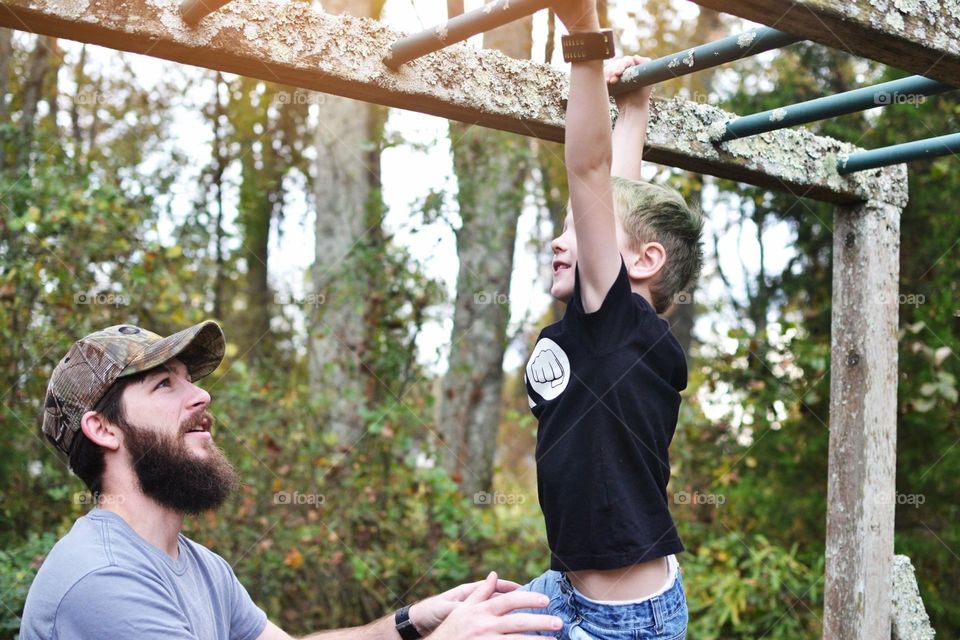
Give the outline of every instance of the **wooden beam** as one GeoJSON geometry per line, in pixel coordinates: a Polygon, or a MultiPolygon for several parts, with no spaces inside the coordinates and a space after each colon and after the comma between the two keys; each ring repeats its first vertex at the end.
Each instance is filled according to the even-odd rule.
{"type": "MultiPolygon", "coordinates": [[[[85,42],[366,101],[556,141],[563,140],[564,106],[568,87],[566,73],[546,65],[512,59],[496,51],[479,51],[462,43],[408,63],[395,73],[382,64],[382,57],[402,34],[376,21],[344,15],[328,15],[307,3],[234,0],[193,28],[182,21],[177,0],[71,0],[0,0],[0,26],[85,42]]],[[[803,131],[779,131],[715,146],[712,142],[732,115],[710,106],[682,100],[653,101],[647,157],[650,161],[833,202],[850,203],[871,200],[892,202],[905,197],[905,172],[902,166],[842,177],[836,171],[836,158],[859,150],[853,146],[803,131]]]]}
{"type": "Polygon", "coordinates": [[[823,624],[823,640],[890,640],[892,604],[891,577],[894,542],[896,429],[897,425],[898,301],[900,207],[873,202],[851,207],[837,207],[834,218],[830,420],[828,476],[825,602],[823,624]]]}
{"type": "Polygon", "coordinates": [[[819,43],[956,86],[960,79],[960,3],[953,1],[946,2],[906,1],[874,2],[841,0],[692,0],[697,4],[770,26],[819,43]]]}

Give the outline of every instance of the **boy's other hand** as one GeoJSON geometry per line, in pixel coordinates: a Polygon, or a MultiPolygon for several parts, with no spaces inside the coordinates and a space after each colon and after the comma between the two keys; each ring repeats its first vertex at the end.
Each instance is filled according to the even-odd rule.
{"type": "Polygon", "coordinates": [[[599,29],[599,20],[597,8],[597,0],[553,0],[552,7],[555,13],[569,32],[582,31],[595,31],[599,29]]]}
{"type": "MultiPolygon", "coordinates": [[[[620,82],[625,71],[631,67],[648,62],[650,58],[637,55],[628,55],[606,61],[604,68],[604,75],[609,87],[620,82]]],[[[648,85],[616,96],[615,99],[618,110],[622,115],[625,111],[644,109],[648,108],[652,86],[648,85]]]]}

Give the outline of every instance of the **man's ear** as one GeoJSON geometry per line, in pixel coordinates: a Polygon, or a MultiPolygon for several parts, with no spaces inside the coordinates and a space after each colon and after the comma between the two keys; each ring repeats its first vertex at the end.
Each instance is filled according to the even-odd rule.
{"type": "Polygon", "coordinates": [[[631,264],[627,264],[629,278],[633,281],[644,282],[654,278],[664,266],[666,261],[666,253],[664,247],[658,242],[649,242],[642,245],[640,251],[636,253],[634,259],[631,264]]]}
{"type": "Polygon", "coordinates": [[[93,411],[88,411],[81,417],[80,426],[85,436],[93,443],[106,449],[115,451],[120,448],[121,439],[119,428],[107,421],[100,413],[93,411]]]}

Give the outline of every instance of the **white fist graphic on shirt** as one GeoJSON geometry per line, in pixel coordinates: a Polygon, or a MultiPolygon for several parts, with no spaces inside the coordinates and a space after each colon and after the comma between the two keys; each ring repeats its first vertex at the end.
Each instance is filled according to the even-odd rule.
{"type": "Polygon", "coordinates": [[[537,344],[529,360],[525,371],[527,380],[534,391],[546,400],[550,400],[560,395],[564,390],[569,382],[571,374],[569,358],[560,346],[550,338],[542,338],[537,344]]]}
{"type": "Polygon", "coordinates": [[[549,383],[551,387],[556,387],[562,384],[564,373],[564,368],[557,356],[551,349],[545,349],[537,354],[530,367],[533,381],[540,383],[549,383]]]}

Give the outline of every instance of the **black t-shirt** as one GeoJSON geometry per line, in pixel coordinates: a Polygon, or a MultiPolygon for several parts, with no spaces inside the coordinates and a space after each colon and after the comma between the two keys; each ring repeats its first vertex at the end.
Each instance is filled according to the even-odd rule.
{"type": "Polygon", "coordinates": [[[624,263],[598,311],[587,314],[582,307],[579,272],[575,271],[575,290],[562,320],[543,329],[525,370],[525,382],[532,411],[539,421],[536,450],[539,501],[544,514],[553,570],[616,569],[685,550],[669,511],[666,489],[670,474],[668,448],[676,428],[681,392],[688,385],[685,354],[666,324],[643,297],[632,292],[624,263]]]}

